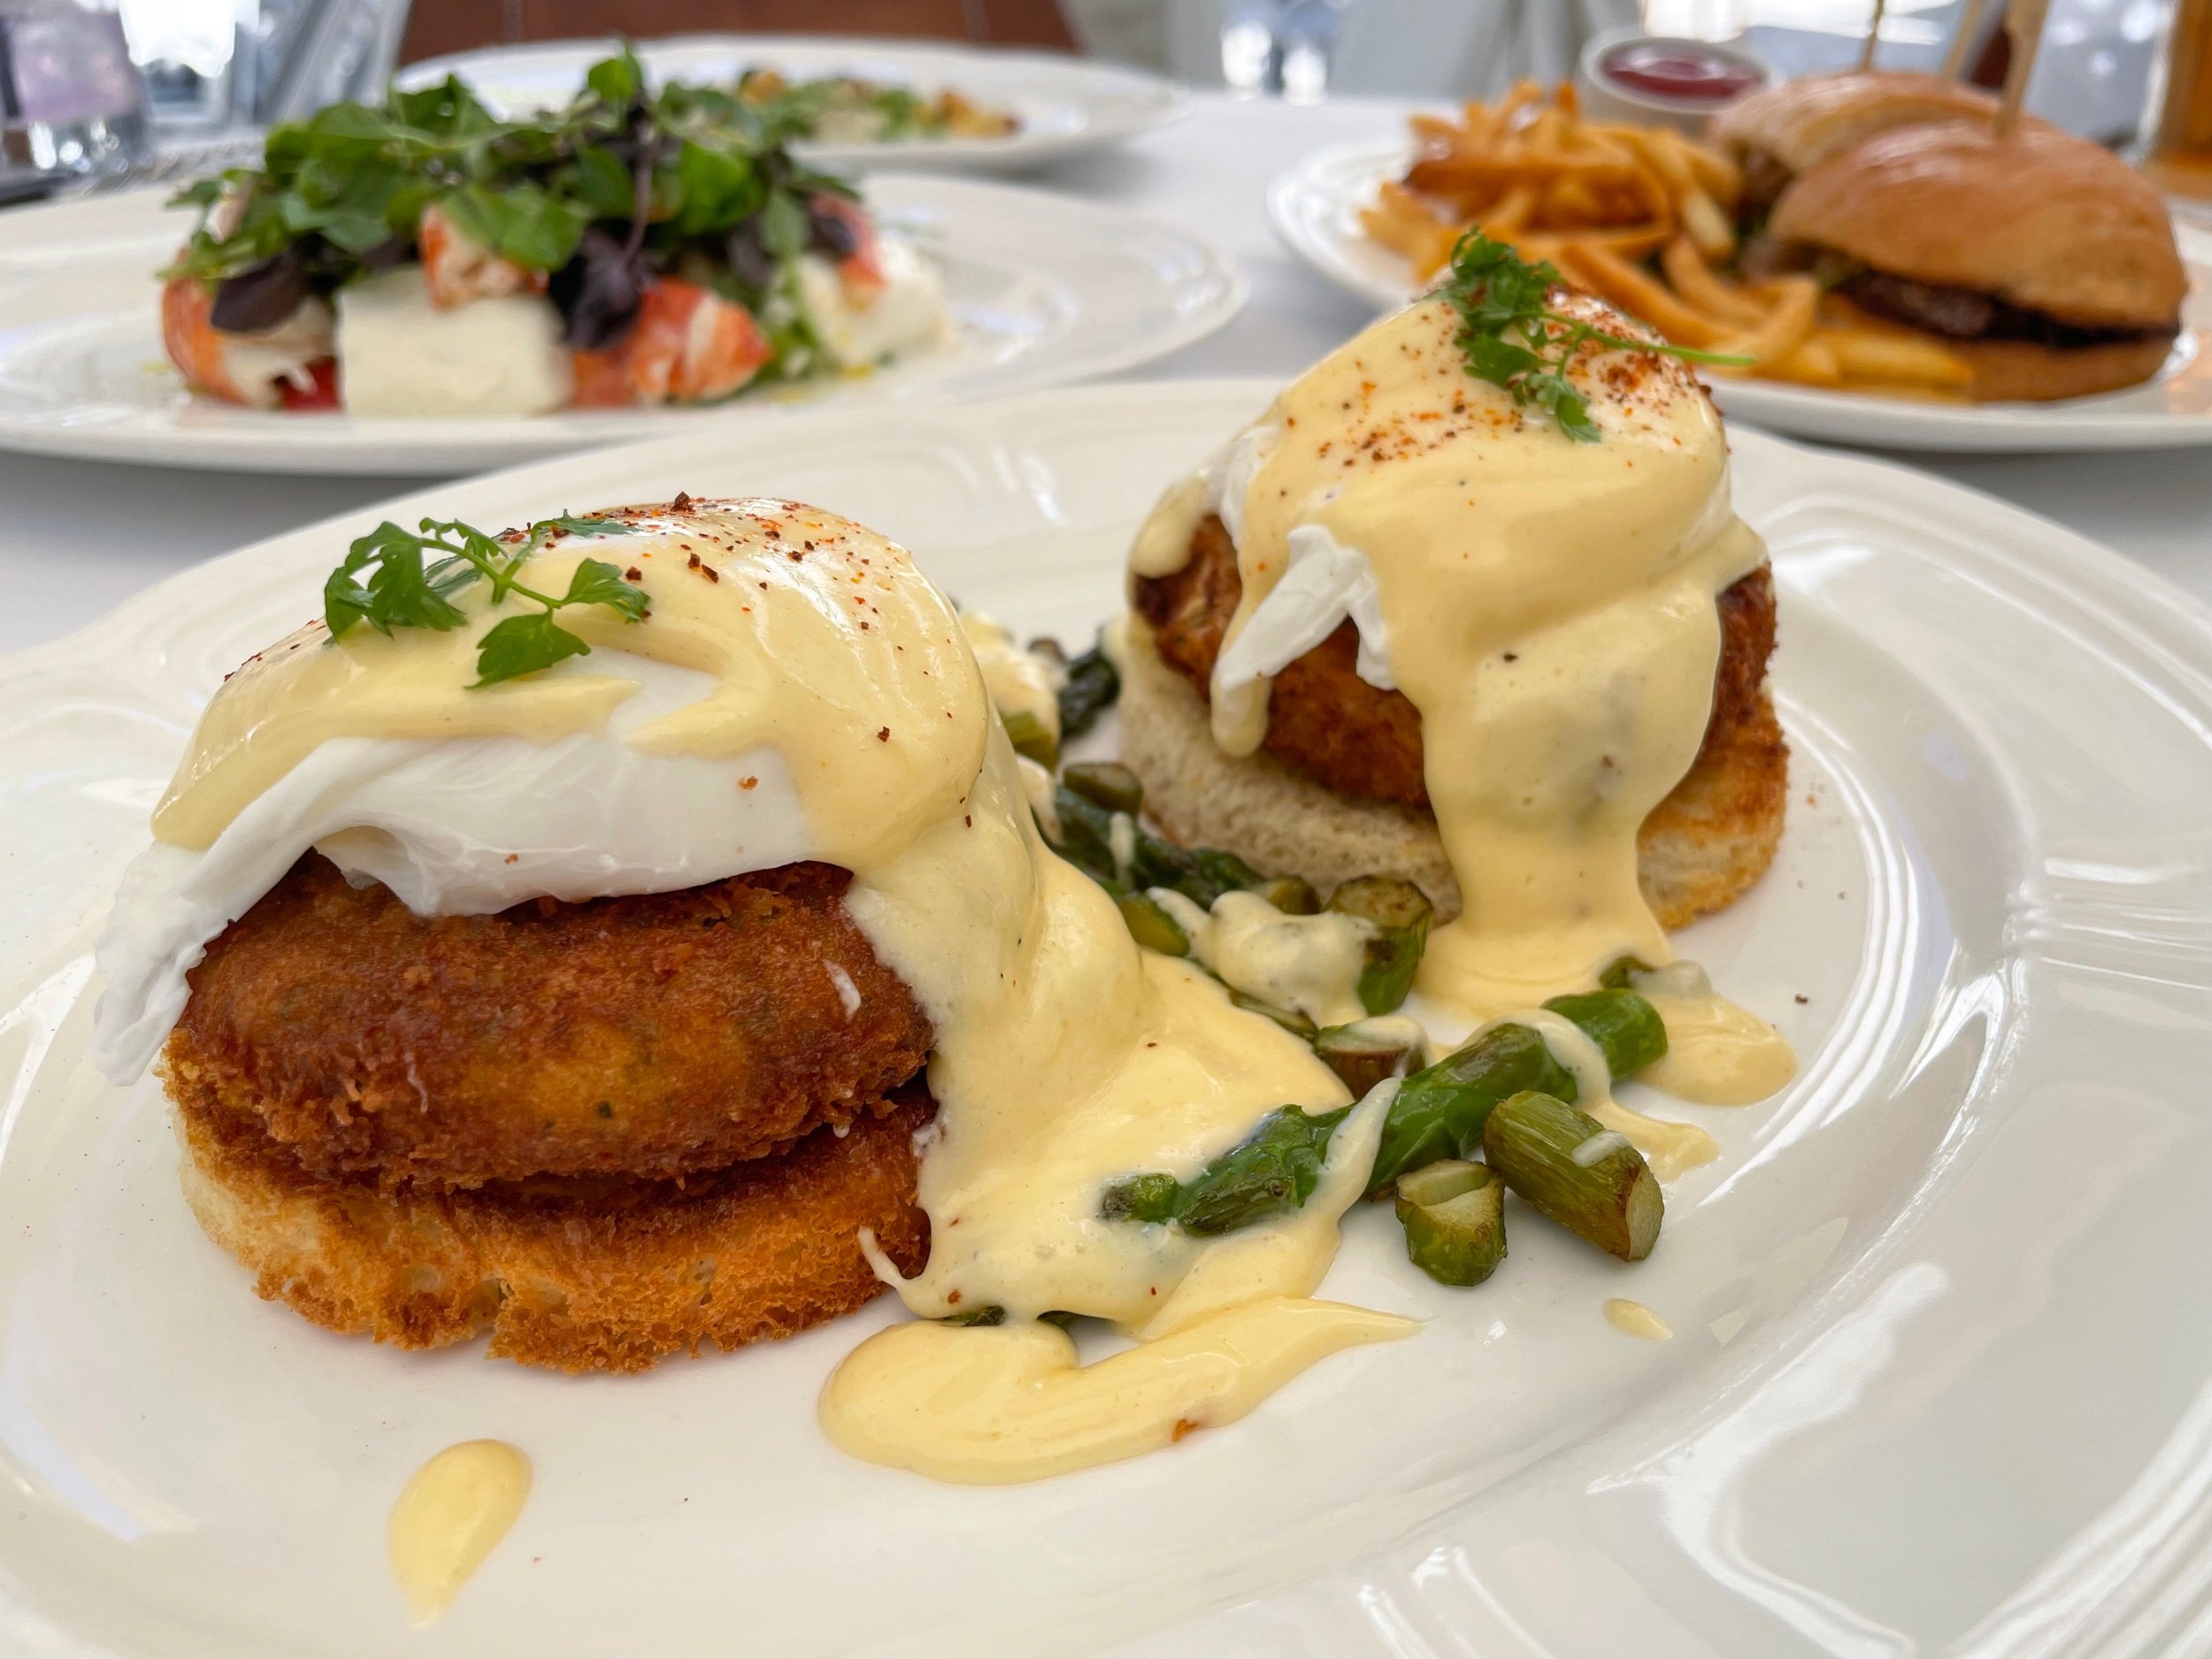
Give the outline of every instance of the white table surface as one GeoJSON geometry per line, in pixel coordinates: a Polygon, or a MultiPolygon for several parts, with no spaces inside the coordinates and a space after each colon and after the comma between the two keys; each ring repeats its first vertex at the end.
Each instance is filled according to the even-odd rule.
{"type": "MultiPolygon", "coordinates": [[[[1036,182],[1133,209],[1206,235],[1241,265],[1253,284],[1250,305],[1225,330],[1143,371],[1148,377],[1294,373],[1367,321],[1367,308],[1308,271],[1279,245],[1266,224],[1263,198],[1269,180],[1306,150],[1401,133],[1404,105],[1361,100],[1315,108],[1232,102],[1202,95],[1189,119],[1122,149],[1069,162],[1036,182]]],[[[358,477],[325,480],[218,474],[0,456],[0,652],[39,643],[82,626],[142,588],[198,560],[400,492],[420,480],[358,477]]],[[[2044,514],[2133,557],[2212,603],[2212,455],[2201,450],[2134,455],[1898,457],[2044,514]]]]}

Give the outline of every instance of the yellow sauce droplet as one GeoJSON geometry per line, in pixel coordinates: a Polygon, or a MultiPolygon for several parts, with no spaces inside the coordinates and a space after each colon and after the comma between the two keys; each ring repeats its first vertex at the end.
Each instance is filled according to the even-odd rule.
{"type": "Polygon", "coordinates": [[[451,1446],[431,1458],[410,1479],[392,1509],[387,1532],[391,1566],[419,1624],[436,1619],[509,1531],[525,1503],[533,1480],[528,1457],[513,1446],[494,1440],[476,1440],[451,1446]]]}
{"type": "Polygon", "coordinates": [[[1586,1104],[1583,1109],[1599,1123],[1625,1137],[1644,1157],[1656,1177],[1663,1183],[1673,1181],[1690,1170],[1716,1160],[1720,1148],[1708,1131],[1695,1125],[1661,1120],[1638,1113],[1609,1099],[1586,1104]]]}
{"type": "Polygon", "coordinates": [[[1630,1336],[1644,1340],[1662,1341],[1672,1339],[1673,1332],[1649,1307],[1632,1300],[1615,1298],[1604,1302],[1602,1312],[1615,1328],[1630,1336]]]}
{"type": "Polygon", "coordinates": [[[829,1438],[851,1455],[960,1484],[1005,1484],[1035,1479],[1159,1449],[1198,1430],[1233,1423],[1298,1372],[1343,1348],[1407,1337],[1419,1327],[1410,1319],[1329,1302],[1278,1296],[1214,1313],[1173,1333],[1084,1367],[1068,1334],[1048,1323],[963,1329],[924,1321],[895,1326],[870,1339],[849,1356],[825,1388],[818,1414],[829,1438]]]}
{"type": "Polygon", "coordinates": [[[1708,1105],[1742,1106],[1767,1099],[1786,1086],[1796,1072],[1796,1057],[1788,1041],[1772,1026],[1740,1006],[1718,995],[1686,998],[1656,995],[1649,998],[1667,1027],[1669,1051],[1638,1074],[1638,1079],[1684,1101],[1708,1105]]]}

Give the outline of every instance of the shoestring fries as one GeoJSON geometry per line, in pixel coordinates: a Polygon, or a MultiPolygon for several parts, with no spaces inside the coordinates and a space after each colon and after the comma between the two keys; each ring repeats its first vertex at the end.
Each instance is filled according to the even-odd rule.
{"type": "Polygon", "coordinates": [[[1965,361],[1925,336],[1868,316],[1801,273],[1749,280],[1740,269],[1742,173],[1730,158],[1671,129],[1583,119],[1571,84],[1546,92],[1525,81],[1494,104],[1468,103],[1457,121],[1422,114],[1411,119],[1418,152],[1402,180],[1386,181],[1361,219],[1367,235],[1405,258],[1424,284],[1439,272],[1463,233],[1476,227],[1531,260],[1549,260],[1565,277],[1644,320],[1672,343],[1750,359],[1746,365],[1709,365],[1709,373],[1931,397],[1963,397],[1972,376],[1965,361]]]}

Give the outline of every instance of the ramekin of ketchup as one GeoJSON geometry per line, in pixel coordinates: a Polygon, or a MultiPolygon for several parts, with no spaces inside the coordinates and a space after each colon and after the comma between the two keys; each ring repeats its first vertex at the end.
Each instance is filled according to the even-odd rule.
{"type": "Polygon", "coordinates": [[[1670,125],[1689,132],[1697,132],[1713,113],[1778,79],[1770,66],[1741,47],[1678,37],[1654,36],[1629,30],[1609,32],[1591,40],[1582,54],[1576,80],[1586,113],[1596,119],[1670,125]]]}

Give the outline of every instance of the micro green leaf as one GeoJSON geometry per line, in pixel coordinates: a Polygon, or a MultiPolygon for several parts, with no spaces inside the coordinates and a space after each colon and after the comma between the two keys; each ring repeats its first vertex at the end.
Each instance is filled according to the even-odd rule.
{"type": "Polygon", "coordinates": [[[587,87],[601,104],[611,111],[625,111],[640,99],[645,88],[645,71],[627,41],[621,43],[616,54],[592,66],[587,75],[587,87]]]}
{"type": "Polygon", "coordinates": [[[518,537],[504,541],[464,522],[423,519],[414,533],[388,520],[352,543],[344,560],[326,580],[324,616],[334,642],[363,623],[387,635],[403,626],[448,631],[469,620],[453,597],[480,580],[488,581],[491,606],[518,596],[541,610],[501,619],[479,641],[479,687],[529,674],[590,649],[581,638],[555,622],[556,613],[571,605],[603,605],[631,623],[644,619],[649,605],[645,592],[626,581],[618,567],[595,558],[580,561],[564,595],[542,593],[521,582],[529,561],[557,535],[602,536],[630,534],[633,527],[618,520],[565,515],[534,522],[518,537]]]}
{"type": "Polygon", "coordinates": [[[634,534],[634,526],[621,520],[601,518],[563,515],[541,521],[536,527],[579,536],[601,536],[634,534]]]}
{"type": "Polygon", "coordinates": [[[462,234],[525,269],[549,273],[565,265],[575,250],[589,216],[583,204],[557,197],[540,186],[523,182],[495,189],[478,184],[464,185],[441,198],[441,205],[462,234]]]}
{"type": "Polygon", "coordinates": [[[566,604],[603,604],[618,611],[628,620],[641,620],[648,611],[646,593],[625,581],[620,569],[603,561],[587,558],[579,564],[562,603],[566,604]]]}
{"type": "Polygon", "coordinates": [[[478,679],[469,688],[480,688],[541,671],[570,657],[588,654],[590,648],[581,638],[558,626],[551,611],[506,618],[485,634],[478,646],[478,679]]]}
{"type": "Polygon", "coordinates": [[[1455,244],[1440,291],[1460,317],[1459,343],[1470,375],[1508,391],[1517,405],[1544,410],[1564,436],[1578,442],[1596,442],[1602,434],[1582,395],[1569,380],[1567,371],[1584,345],[1663,355],[1699,363],[1740,364],[1750,360],[1613,334],[1552,307],[1549,294],[1563,279],[1549,262],[1528,263],[1508,244],[1492,240],[1478,229],[1471,231],[1455,244]]]}

